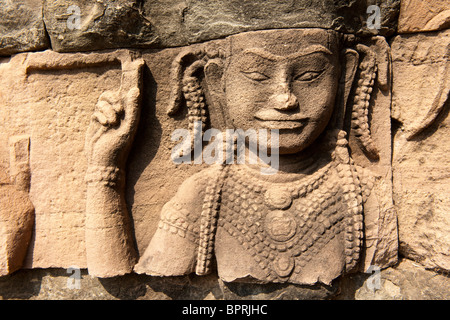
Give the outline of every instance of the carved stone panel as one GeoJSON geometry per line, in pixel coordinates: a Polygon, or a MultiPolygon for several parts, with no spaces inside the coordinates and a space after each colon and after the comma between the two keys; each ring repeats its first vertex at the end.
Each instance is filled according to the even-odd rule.
{"type": "MultiPolygon", "coordinates": [[[[86,267],[85,236],[86,194],[86,185],[85,178],[87,166],[85,151],[85,139],[87,130],[99,96],[106,90],[120,88],[121,76],[121,63],[119,59],[123,51],[103,55],[98,53],[82,55],[75,54],[63,55],[50,51],[40,53],[22,54],[13,57],[8,63],[2,64],[2,86],[0,98],[2,106],[1,136],[2,146],[8,146],[8,137],[25,134],[30,135],[30,160],[31,178],[29,195],[36,211],[35,228],[25,264],[29,268],[66,267],[75,265],[81,268],[86,267]]],[[[8,149],[2,147],[2,163],[9,160],[8,149]]]]}
{"type": "Polygon", "coordinates": [[[10,164],[9,168],[0,167],[0,276],[6,275],[18,270],[22,267],[31,239],[34,222],[34,208],[28,196],[30,180],[29,153],[29,147],[30,141],[29,136],[22,135],[10,137],[10,164]]]}
{"type": "MultiPolygon", "coordinates": [[[[177,193],[170,198],[163,190],[153,190],[144,177],[162,175],[145,170],[135,184],[133,208],[137,218],[144,210],[145,199],[138,196],[139,186],[155,202],[153,206],[162,209],[158,226],[153,235],[141,227],[136,228],[136,238],[148,241],[149,245],[138,248],[142,256],[134,271],[151,275],[168,276],[196,273],[202,275],[211,272],[217,267],[219,276],[226,281],[292,282],[301,284],[328,283],[343,273],[353,271],[358,266],[362,271],[374,264],[382,268],[395,263],[397,248],[396,216],[390,195],[390,147],[384,140],[390,126],[390,94],[390,55],[387,44],[374,37],[369,44],[354,43],[335,32],[317,29],[301,29],[243,33],[226,39],[184,49],[177,56],[172,67],[172,84],[162,80],[157,86],[162,92],[156,104],[156,113],[162,129],[161,144],[166,146],[170,120],[159,111],[159,103],[163,104],[175,121],[196,132],[195,121],[204,122],[197,130],[206,131],[208,126],[222,129],[280,129],[280,161],[284,161],[278,173],[269,176],[260,174],[258,167],[236,164],[211,166],[201,170],[184,166],[184,173],[174,169],[174,165],[161,163],[159,151],[153,158],[155,169],[168,168],[181,183],[177,193]],[[198,172],[182,182],[179,177],[188,171],[198,172]],[[377,109],[370,119],[367,115],[372,107],[377,109]],[[352,147],[355,159],[348,153],[352,147]],[[377,60],[374,52],[382,53],[377,60]],[[346,68],[342,68],[342,61],[346,61],[346,68]],[[349,132],[351,144],[346,140],[349,132]]],[[[144,150],[144,142],[138,133],[135,151],[144,150]]],[[[154,213],[147,212],[146,218],[138,218],[134,221],[156,221],[154,213]]],[[[174,183],[161,179],[158,185],[164,186],[174,183]]],[[[131,164],[139,165],[137,158],[131,164]]]]}
{"type": "MultiPolygon", "coordinates": [[[[35,231],[25,263],[26,267],[65,267],[76,265],[99,277],[109,277],[133,272],[164,276],[216,273],[225,281],[289,282],[300,284],[329,283],[343,274],[376,266],[382,268],[395,264],[397,257],[396,215],[392,202],[389,133],[391,64],[389,47],[382,37],[360,39],[333,31],[319,28],[258,31],[244,33],[192,46],[158,51],[119,51],[79,54],[47,52],[18,55],[3,65],[5,90],[1,97],[5,105],[3,139],[10,135],[30,134],[31,199],[36,210],[35,231]],[[253,130],[259,135],[269,130],[266,158],[278,165],[273,173],[264,163],[260,144],[256,163],[209,161],[208,155],[219,152],[217,136],[215,142],[201,136],[213,132],[227,135],[227,129],[237,133],[239,128],[245,134],[253,130]],[[177,162],[175,131],[184,128],[189,135],[187,151],[195,153],[190,164],[177,162]],[[14,74],[22,75],[15,86],[6,80],[14,74]],[[198,134],[203,145],[197,145],[198,134]],[[12,108],[20,102],[22,108],[12,108]]],[[[228,147],[239,147],[239,133],[223,151],[229,157],[228,147]]],[[[251,145],[243,143],[244,149],[252,153],[251,145]]]]}
{"type": "Polygon", "coordinates": [[[450,271],[450,259],[449,255],[450,245],[450,222],[448,212],[450,201],[448,190],[449,177],[448,170],[450,164],[448,158],[449,147],[447,142],[449,133],[448,122],[450,84],[449,79],[450,64],[449,60],[450,32],[446,31],[414,35],[403,35],[395,37],[392,44],[394,71],[393,104],[393,116],[397,121],[394,127],[396,129],[393,144],[394,199],[398,209],[401,254],[422,264],[428,268],[450,271]]]}

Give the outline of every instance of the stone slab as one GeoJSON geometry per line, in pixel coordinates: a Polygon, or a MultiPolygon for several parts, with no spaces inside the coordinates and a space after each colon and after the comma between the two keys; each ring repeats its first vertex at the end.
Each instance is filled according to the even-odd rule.
{"type": "Polygon", "coordinates": [[[409,33],[442,30],[450,27],[450,2],[446,0],[402,0],[401,3],[400,13],[398,23],[398,33],[409,33]]]}
{"type": "Polygon", "coordinates": [[[400,250],[401,254],[418,262],[431,269],[450,270],[450,218],[448,214],[450,203],[448,188],[450,181],[448,171],[450,164],[448,157],[449,150],[448,137],[450,133],[448,116],[449,106],[448,96],[450,88],[448,82],[450,65],[448,53],[450,46],[450,31],[445,32],[410,35],[402,35],[395,37],[392,43],[393,65],[394,74],[393,81],[393,118],[397,120],[393,127],[396,131],[393,142],[393,162],[394,200],[398,211],[400,250]]]}
{"type": "Polygon", "coordinates": [[[17,1],[5,0],[0,0],[0,56],[5,56],[20,52],[42,50],[48,48],[50,44],[46,33],[43,18],[43,0],[21,0],[17,1]]]}

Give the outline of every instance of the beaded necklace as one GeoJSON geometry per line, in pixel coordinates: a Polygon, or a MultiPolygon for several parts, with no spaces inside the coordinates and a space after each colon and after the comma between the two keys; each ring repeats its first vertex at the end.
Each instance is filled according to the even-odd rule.
{"type": "Polygon", "coordinates": [[[346,135],[342,130],[338,136],[332,161],[312,174],[298,181],[286,183],[271,183],[252,176],[244,166],[222,166],[220,173],[208,185],[202,211],[196,273],[200,275],[209,273],[213,250],[217,225],[223,228],[251,253],[254,259],[265,272],[267,281],[286,281],[291,273],[297,273],[328,243],[342,231],[345,244],[345,270],[349,271],[358,263],[362,236],[362,200],[360,183],[351,159],[348,154],[346,135]]]}

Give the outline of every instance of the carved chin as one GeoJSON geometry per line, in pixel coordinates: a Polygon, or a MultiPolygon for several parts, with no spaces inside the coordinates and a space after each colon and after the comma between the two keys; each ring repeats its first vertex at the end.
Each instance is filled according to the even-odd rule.
{"type": "Polygon", "coordinates": [[[284,133],[280,132],[279,141],[279,153],[283,155],[284,154],[292,154],[297,153],[302,151],[311,145],[315,138],[310,135],[304,134],[300,135],[293,133],[284,133]]]}
{"type": "Polygon", "coordinates": [[[285,144],[280,143],[279,152],[280,155],[284,155],[293,154],[303,151],[307,146],[304,146],[303,143],[299,144],[293,143],[283,143],[285,144]]]}

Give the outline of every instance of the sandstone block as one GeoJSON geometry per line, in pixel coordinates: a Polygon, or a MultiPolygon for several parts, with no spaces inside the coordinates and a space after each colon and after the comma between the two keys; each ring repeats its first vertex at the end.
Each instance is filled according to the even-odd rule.
{"type": "Polygon", "coordinates": [[[450,201],[448,191],[449,179],[448,170],[450,163],[448,159],[449,147],[448,141],[449,129],[449,75],[450,63],[448,57],[450,45],[450,34],[448,30],[443,32],[412,35],[402,35],[395,37],[392,43],[393,65],[393,117],[398,121],[393,144],[394,200],[398,211],[399,227],[400,253],[421,263],[428,268],[450,270],[450,222],[448,212],[450,201]]]}
{"type": "Polygon", "coordinates": [[[49,47],[49,43],[44,26],[42,8],[43,10],[43,0],[22,0],[18,1],[0,0],[0,56],[5,55],[10,55],[18,52],[42,50],[49,47]]]}
{"type": "Polygon", "coordinates": [[[401,3],[400,13],[398,23],[398,33],[407,33],[433,31],[445,29],[450,27],[450,2],[446,0],[402,0],[401,3]]]}
{"type": "Polygon", "coordinates": [[[228,1],[186,1],[182,0],[156,1],[117,0],[111,1],[94,1],[76,0],[69,4],[65,1],[51,0],[44,3],[44,19],[51,41],[53,50],[60,52],[84,51],[113,48],[130,47],[160,48],[182,46],[225,37],[239,32],[268,29],[314,27],[333,29],[345,32],[369,35],[389,35],[395,32],[400,0],[379,1],[367,0],[363,1],[305,0],[290,2],[282,2],[274,0],[228,1]],[[366,11],[370,5],[378,5],[380,28],[368,28],[368,21],[372,13],[366,11]]]}
{"type": "Polygon", "coordinates": [[[32,229],[34,222],[34,208],[26,192],[18,190],[14,185],[2,184],[0,187],[0,270],[0,276],[11,273],[21,268],[27,252],[32,233],[32,229]]]}

